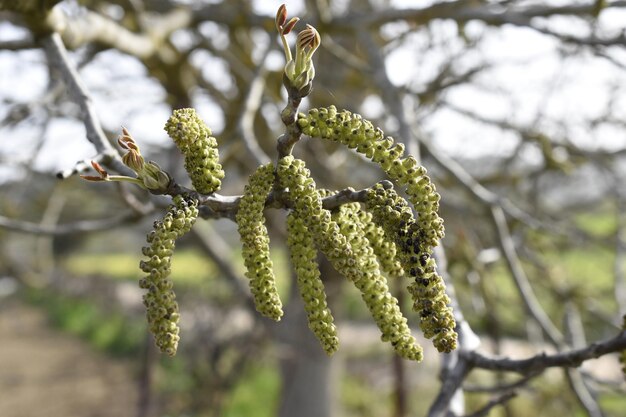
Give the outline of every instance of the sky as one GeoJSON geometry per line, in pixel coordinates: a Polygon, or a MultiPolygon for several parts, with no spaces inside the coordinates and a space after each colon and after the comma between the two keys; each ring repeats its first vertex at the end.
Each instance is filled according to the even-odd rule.
{"type": "MultiPolygon", "coordinates": [[[[612,101],[615,117],[626,120],[626,72],[602,58],[593,57],[590,53],[568,54],[573,48],[564,48],[554,39],[529,29],[507,26],[496,30],[477,22],[470,22],[464,30],[469,38],[483,38],[475,52],[461,55],[456,65],[462,69],[485,63],[490,66],[473,83],[452,89],[444,97],[456,107],[477,113],[484,117],[504,119],[516,124],[536,126],[550,134],[565,136],[574,143],[593,149],[614,149],[626,147],[626,136],[623,131],[608,125],[600,125],[591,131],[584,126],[587,119],[600,116],[612,101]]],[[[146,70],[136,59],[114,51],[109,51],[99,55],[81,70],[82,77],[94,97],[96,108],[104,127],[118,131],[122,125],[130,129],[141,144],[165,144],[167,140],[162,125],[169,115],[169,109],[162,103],[164,93],[157,83],[145,77],[146,70]]],[[[44,132],[27,127],[0,127],[0,175],[6,175],[6,164],[29,162],[35,148],[42,147],[33,162],[37,169],[53,171],[70,168],[75,161],[93,156],[95,149],[84,139],[84,128],[79,120],[55,117],[44,132]]],[[[402,47],[388,55],[386,64],[388,76],[394,84],[418,88],[434,76],[446,58],[462,51],[464,46],[457,36],[458,28],[453,22],[441,21],[431,24],[432,39],[419,34],[408,36],[402,47]]],[[[453,111],[443,109],[429,116],[421,127],[439,149],[456,157],[470,158],[490,154],[507,154],[519,141],[515,135],[473,121],[453,111]]],[[[26,102],[37,101],[46,88],[47,72],[43,55],[40,51],[9,52],[0,50],[0,97],[26,102]]],[[[226,64],[205,53],[198,53],[191,58],[204,68],[209,79],[217,88],[228,88],[229,78],[225,76],[226,64]]],[[[196,95],[194,105],[216,134],[224,127],[222,111],[208,96],[196,95]]],[[[553,18],[537,23],[548,25],[552,29],[580,36],[586,32],[586,25],[570,18],[553,18]]],[[[626,13],[612,10],[601,14],[598,25],[606,35],[622,29],[626,13]]],[[[369,117],[377,117],[384,109],[376,98],[371,97],[355,110],[369,117]]],[[[0,24],[0,40],[19,38],[23,33],[6,22],[0,24]]],[[[256,1],[253,6],[260,13],[273,15],[281,1],[256,1]]],[[[270,70],[278,71],[284,63],[282,54],[277,52],[266,61],[270,70]]],[[[405,30],[404,24],[385,25],[384,32],[389,38],[405,30]]],[[[609,48],[606,52],[626,65],[626,52],[617,48],[609,48]]],[[[302,1],[287,1],[290,15],[303,12],[302,1]]],[[[220,36],[217,25],[207,24],[201,29],[210,36],[220,36]]],[[[396,1],[399,7],[428,5],[427,1],[396,1]]],[[[0,118],[6,114],[8,106],[0,101],[0,118]]],[[[184,44],[185,34],[176,34],[175,41],[184,44]]],[[[333,2],[340,11],[346,1],[333,2]]],[[[41,116],[41,108],[33,114],[41,116]]]]}

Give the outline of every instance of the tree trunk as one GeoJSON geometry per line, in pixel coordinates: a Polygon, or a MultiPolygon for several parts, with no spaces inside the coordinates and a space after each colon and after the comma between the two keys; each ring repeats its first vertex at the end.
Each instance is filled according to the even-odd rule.
{"type": "MultiPolygon", "coordinates": [[[[285,308],[285,314],[279,326],[277,338],[281,344],[280,355],[280,367],[282,382],[282,389],[278,417],[331,417],[335,408],[335,381],[333,369],[337,366],[337,357],[329,358],[309,329],[303,303],[297,291],[296,283],[293,281],[289,304],[285,308]]],[[[335,294],[338,290],[340,280],[335,271],[327,263],[325,259],[320,262],[330,306],[335,294]]]]}

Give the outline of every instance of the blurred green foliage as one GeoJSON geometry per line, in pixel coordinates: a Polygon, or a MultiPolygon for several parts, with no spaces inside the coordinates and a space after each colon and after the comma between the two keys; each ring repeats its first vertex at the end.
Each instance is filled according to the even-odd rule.
{"type": "MultiPolygon", "coordinates": [[[[62,266],[66,271],[75,276],[92,276],[96,275],[123,281],[137,281],[142,274],[139,268],[141,254],[123,253],[84,253],[76,252],[65,257],[62,266]]],[[[172,258],[172,271],[171,276],[176,288],[183,288],[195,290],[210,288],[211,298],[218,298],[228,291],[218,269],[213,262],[197,250],[189,249],[182,249],[177,251],[172,258]]],[[[289,290],[289,283],[290,265],[287,253],[283,248],[273,248],[271,252],[278,289],[281,297],[287,297],[289,290]]],[[[235,251],[228,262],[243,275],[244,268],[242,259],[239,251],[235,251]]]]}
{"type": "Polygon", "coordinates": [[[47,312],[52,323],[68,333],[78,336],[86,340],[97,349],[115,356],[126,356],[136,354],[142,346],[146,324],[144,320],[138,319],[131,319],[116,311],[104,311],[93,303],[88,300],[57,294],[51,291],[47,291],[32,289],[27,292],[26,299],[32,303],[44,308],[47,312]]]}
{"type": "MultiPolygon", "coordinates": [[[[100,275],[120,280],[133,281],[138,280],[142,273],[138,267],[141,257],[141,253],[134,254],[130,253],[82,253],[78,252],[68,256],[64,260],[63,265],[66,270],[75,276],[92,275],[100,275]]],[[[218,273],[214,264],[196,250],[181,250],[176,252],[173,257],[171,277],[177,285],[203,285],[211,282],[218,278],[218,273]]]]}
{"type": "Polygon", "coordinates": [[[280,380],[277,366],[270,366],[266,365],[256,365],[249,368],[239,384],[234,389],[222,415],[224,417],[270,417],[276,415],[277,402],[280,389],[280,380]]]}

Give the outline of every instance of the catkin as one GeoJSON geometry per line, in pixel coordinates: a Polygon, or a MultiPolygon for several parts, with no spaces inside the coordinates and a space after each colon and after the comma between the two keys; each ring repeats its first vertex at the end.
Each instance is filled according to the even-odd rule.
{"type": "Polygon", "coordinates": [[[351,281],[360,289],[364,299],[383,335],[383,339],[391,342],[397,353],[404,357],[418,361],[422,359],[421,348],[415,344],[407,325],[398,308],[397,301],[390,295],[384,278],[374,272],[379,268],[376,259],[363,234],[353,222],[342,222],[343,228],[333,220],[329,211],[322,208],[321,196],[302,161],[289,156],[280,159],[277,170],[280,187],[289,188],[290,197],[294,205],[294,210],[298,211],[319,250],[323,252],[335,269],[351,281]]]}
{"type": "Polygon", "coordinates": [[[242,253],[246,269],[246,273],[257,310],[263,315],[274,320],[279,321],[283,315],[282,304],[277,291],[269,247],[269,237],[263,213],[266,199],[274,184],[274,168],[271,163],[258,168],[249,178],[249,183],[245,186],[243,195],[235,218],[243,247],[242,253]]]}
{"type": "Polygon", "coordinates": [[[394,191],[390,183],[383,184],[379,183],[368,192],[366,206],[371,213],[375,222],[381,226],[388,238],[394,241],[398,249],[398,257],[405,272],[413,281],[408,288],[413,300],[413,308],[421,317],[420,326],[426,338],[433,338],[433,343],[440,352],[449,352],[455,349],[457,344],[456,324],[450,306],[450,300],[445,291],[445,285],[442,278],[436,271],[436,264],[431,255],[431,249],[427,243],[428,231],[423,230],[415,220],[407,202],[394,191]]]}
{"type": "Polygon", "coordinates": [[[173,198],[173,204],[169,207],[163,219],[155,221],[153,230],[147,236],[148,246],[142,248],[143,255],[148,259],[140,261],[140,269],[148,275],[140,280],[139,286],[149,291],[143,296],[143,303],[147,308],[147,315],[149,327],[161,352],[174,356],[176,352],[179,339],[179,312],[172,280],[168,278],[171,272],[171,259],[175,245],[175,241],[190,230],[198,215],[197,200],[187,200],[179,195],[173,198]]]}
{"type": "Polygon", "coordinates": [[[295,210],[299,212],[299,216],[304,220],[306,226],[313,238],[316,246],[328,259],[337,271],[347,271],[350,276],[358,274],[353,252],[345,237],[340,233],[338,225],[331,218],[330,212],[322,208],[321,196],[316,189],[316,184],[310,176],[310,172],[304,166],[304,162],[289,156],[279,159],[277,170],[279,185],[283,188],[288,188],[295,210]]]}
{"type": "Polygon", "coordinates": [[[358,212],[359,219],[362,224],[365,235],[376,256],[381,269],[389,277],[399,277],[404,276],[405,272],[397,258],[397,249],[395,243],[386,237],[383,229],[374,223],[371,213],[360,209],[358,212]]]}
{"type": "Polygon", "coordinates": [[[366,304],[382,334],[381,339],[386,342],[390,342],[397,354],[404,358],[419,361],[423,360],[423,351],[412,335],[406,319],[401,312],[396,298],[391,295],[386,279],[381,275],[378,262],[371,246],[365,235],[365,225],[361,220],[359,213],[360,209],[358,204],[345,204],[333,213],[333,219],[338,223],[341,232],[348,240],[354,252],[360,276],[354,283],[361,293],[362,298],[366,304]]]}
{"type": "Polygon", "coordinates": [[[380,166],[389,178],[404,186],[411,202],[419,215],[416,222],[427,234],[423,239],[423,243],[431,248],[437,246],[438,242],[444,235],[443,221],[438,215],[439,201],[440,197],[427,175],[424,167],[418,165],[414,157],[410,156],[404,157],[404,145],[395,143],[393,138],[384,135],[383,131],[358,115],[345,110],[338,112],[334,105],[327,108],[311,109],[307,114],[299,113],[298,124],[304,134],[341,143],[362,154],[380,166]]]}
{"type": "Polygon", "coordinates": [[[299,216],[297,211],[292,211],[287,218],[287,231],[288,237],[287,241],[290,253],[292,264],[296,274],[298,288],[304,303],[310,330],[315,334],[326,353],[330,355],[334,353],[338,347],[337,331],[332,314],[326,302],[326,296],[317,261],[317,250],[314,245],[313,238],[306,227],[303,219],[299,216]]]}
{"type": "Polygon", "coordinates": [[[211,136],[211,131],[192,108],[176,109],[165,125],[165,129],[185,158],[185,168],[191,179],[193,187],[200,193],[209,194],[218,191],[221,185],[221,181],[224,177],[224,172],[220,163],[216,139],[211,136]]]}

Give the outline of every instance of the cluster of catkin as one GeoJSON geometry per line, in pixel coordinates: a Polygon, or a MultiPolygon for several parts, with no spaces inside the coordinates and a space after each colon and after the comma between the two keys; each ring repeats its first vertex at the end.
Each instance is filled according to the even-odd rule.
{"type": "MultiPolygon", "coordinates": [[[[148,258],[140,262],[140,269],[147,274],[139,282],[140,287],[148,291],[142,298],[146,307],[149,328],[155,339],[156,344],[162,352],[171,356],[175,355],[179,339],[179,313],[172,280],[168,278],[171,272],[171,260],[175,246],[175,241],[190,231],[198,215],[198,201],[188,196],[177,195],[161,220],[155,221],[153,229],[147,236],[148,245],[141,252],[148,258]]],[[[216,138],[211,136],[211,131],[198,116],[193,108],[175,110],[164,127],[185,158],[185,167],[196,191],[203,194],[208,194],[219,190],[224,173],[220,164],[216,138]]]]}
{"type": "Polygon", "coordinates": [[[417,344],[399,307],[397,299],[390,294],[387,278],[406,276],[412,279],[409,287],[414,309],[420,316],[420,326],[425,336],[433,339],[433,343],[440,352],[449,352],[456,348],[457,338],[455,323],[443,280],[437,273],[432,251],[444,233],[442,220],[438,217],[439,197],[424,168],[411,156],[404,156],[404,148],[360,116],[344,111],[339,113],[333,106],[298,115],[298,124],[305,135],[336,141],[355,149],[379,165],[394,182],[406,186],[406,192],[416,211],[415,216],[407,201],[396,193],[391,182],[383,182],[368,190],[365,204],[349,203],[331,211],[324,209],[322,201],[330,192],[318,189],[303,161],[287,156],[279,160],[276,168],[269,164],[261,167],[252,175],[243,195],[237,217],[250,284],[258,311],[277,321],[282,315],[269,253],[269,242],[263,214],[267,197],[275,189],[284,191],[292,207],[287,218],[288,246],[310,327],[328,354],[335,352],[338,346],[337,332],[326,298],[317,260],[318,251],[323,253],[337,271],[355,285],[381,332],[383,341],[389,342],[399,356],[418,361],[422,359],[422,348],[417,344]]]}
{"type": "MultiPolygon", "coordinates": [[[[250,177],[242,195],[235,218],[243,247],[242,252],[248,280],[257,310],[263,315],[274,320],[280,320],[283,313],[274,275],[264,211],[269,196],[290,202],[287,220],[288,246],[298,288],[303,300],[310,328],[329,355],[338,349],[337,329],[328,303],[317,259],[320,251],[339,273],[346,277],[357,289],[380,331],[382,340],[390,343],[397,354],[404,358],[420,361],[423,355],[400,309],[398,301],[390,292],[387,280],[404,276],[412,279],[409,287],[414,309],[420,315],[422,331],[442,353],[456,348],[455,324],[443,281],[437,273],[432,251],[443,234],[443,223],[437,214],[439,197],[424,168],[411,156],[404,157],[404,148],[358,115],[330,107],[311,110],[308,115],[300,114],[297,123],[305,135],[339,142],[361,153],[379,165],[395,183],[403,185],[416,214],[405,200],[396,193],[391,182],[385,181],[369,189],[364,203],[347,203],[331,211],[323,209],[323,199],[332,193],[318,189],[303,161],[290,155],[279,159],[278,163],[260,166],[250,177]]],[[[161,351],[171,355],[175,354],[178,341],[178,308],[169,275],[175,240],[190,230],[198,214],[198,201],[191,196],[177,196],[163,219],[156,222],[143,252],[147,259],[141,262],[141,269],[147,274],[140,282],[141,287],[148,290],[144,297],[150,328],[161,351]]],[[[165,128],[185,157],[185,167],[197,193],[211,194],[219,189],[224,173],[218,159],[217,141],[192,108],[174,111],[165,128]]]]}

